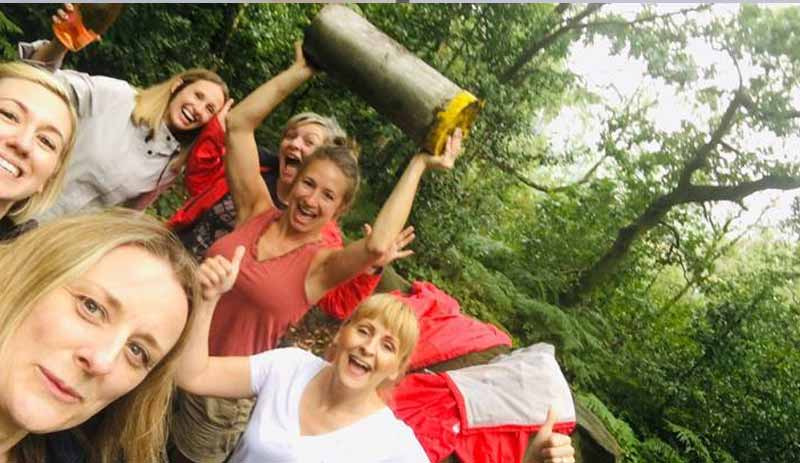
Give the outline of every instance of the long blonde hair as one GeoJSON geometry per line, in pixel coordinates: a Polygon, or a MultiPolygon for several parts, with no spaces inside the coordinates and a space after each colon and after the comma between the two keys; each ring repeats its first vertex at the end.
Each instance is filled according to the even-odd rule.
{"type": "MultiPolygon", "coordinates": [[[[0,244],[0,278],[4,283],[4,289],[0,294],[0,353],[4,352],[8,341],[42,296],[67,284],[87,271],[111,250],[126,245],[138,246],[152,254],[169,262],[188,299],[190,309],[188,327],[193,321],[193,302],[199,300],[199,285],[196,279],[196,263],[174,236],[159,221],[134,211],[118,209],[102,213],[78,215],[61,219],[24,234],[11,243],[0,244]]],[[[137,387],[102,410],[96,418],[97,432],[91,437],[93,456],[90,461],[113,463],[122,460],[133,462],[160,462],[167,434],[167,417],[172,393],[175,362],[186,341],[186,328],[174,347],[137,387]]],[[[36,438],[29,436],[13,449],[14,457],[21,463],[40,461],[43,450],[36,438]]]]}
{"type": "Polygon", "coordinates": [[[61,152],[54,172],[46,182],[41,192],[36,193],[23,200],[16,202],[9,211],[8,215],[15,223],[22,223],[50,207],[55,201],[60,192],[71,152],[75,142],[77,130],[77,114],[68,92],[62,83],[49,72],[21,62],[0,63],[0,80],[7,78],[14,78],[29,81],[42,87],[54,94],[65,104],[68,110],[71,124],[71,131],[61,152]]]}
{"type": "MultiPolygon", "coordinates": [[[[185,87],[195,82],[203,80],[218,84],[222,89],[226,101],[229,97],[229,90],[223,79],[218,74],[206,69],[196,68],[187,70],[177,74],[162,82],[141,90],[137,94],[135,98],[135,106],[131,117],[134,124],[149,127],[151,137],[160,127],[164,120],[170,102],[173,96],[178,94],[185,87]]],[[[189,142],[199,133],[200,129],[190,131],[189,141],[182,138],[181,142],[189,142]]],[[[182,135],[174,133],[177,138],[182,135]]]]}

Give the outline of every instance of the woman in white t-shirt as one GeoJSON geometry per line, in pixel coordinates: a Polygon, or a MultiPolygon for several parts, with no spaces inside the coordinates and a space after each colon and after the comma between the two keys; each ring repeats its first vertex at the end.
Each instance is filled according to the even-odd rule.
{"type": "Polygon", "coordinates": [[[197,323],[178,371],[178,386],[192,393],[228,398],[257,397],[257,402],[245,432],[230,461],[235,462],[292,462],[315,463],[356,462],[417,463],[429,461],[410,428],[394,416],[381,397],[381,391],[402,376],[418,337],[418,326],[414,312],[398,299],[386,294],[373,296],[364,301],[337,334],[330,347],[330,363],[298,348],[276,349],[248,357],[208,357],[207,337],[214,306],[221,293],[230,288],[235,278],[244,248],[238,247],[232,263],[220,256],[206,260],[201,268],[201,281],[204,285],[203,302],[197,313],[197,323]]]}

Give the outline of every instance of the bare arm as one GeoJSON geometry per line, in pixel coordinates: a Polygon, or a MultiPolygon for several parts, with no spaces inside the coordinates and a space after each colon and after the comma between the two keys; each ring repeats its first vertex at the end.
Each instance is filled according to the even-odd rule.
{"type": "Polygon", "coordinates": [[[208,337],[214,309],[222,294],[231,288],[237,276],[240,263],[244,253],[244,246],[237,247],[232,263],[220,255],[210,258],[203,262],[199,271],[199,278],[203,287],[202,299],[194,309],[196,313],[193,325],[189,327],[190,332],[185,350],[180,359],[176,376],[176,382],[179,387],[193,394],[229,398],[243,398],[252,396],[249,357],[210,357],[208,351],[208,337]]]}
{"type": "Polygon", "coordinates": [[[227,120],[226,149],[225,164],[227,178],[237,211],[237,224],[241,224],[253,216],[273,206],[268,190],[260,175],[257,147],[254,134],[255,130],[272,111],[290,94],[313,75],[313,71],[306,62],[299,41],[295,46],[295,61],[291,66],[256,89],[230,111],[227,120]]]}
{"type": "MultiPolygon", "coordinates": [[[[46,44],[38,48],[30,57],[32,60],[39,61],[43,63],[62,63],[68,51],[59,40],[54,38],[46,44]]],[[[56,13],[52,16],[53,26],[67,20],[67,15],[75,9],[71,3],[65,3],[63,9],[58,9],[56,13]]]]}
{"type": "Polygon", "coordinates": [[[313,263],[306,281],[306,292],[310,301],[315,302],[327,291],[379,261],[385,254],[390,253],[396,241],[402,236],[404,224],[408,218],[422,175],[429,169],[451,169],[460,152],[462,135],[460,129],[449,138],[443,155],[436,157],[423,153],[414,156],[381,209],[368,236],[347,246],[340,250],[319,252],[313,263]]]}

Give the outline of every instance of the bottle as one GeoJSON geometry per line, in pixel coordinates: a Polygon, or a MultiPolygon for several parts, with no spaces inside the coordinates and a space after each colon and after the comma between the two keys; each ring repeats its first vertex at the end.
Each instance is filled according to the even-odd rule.
{"type": "Polygon", "coordinates": [[[72,12],[67,12],[67,19],[53,25],[53,31],[56,38],[69,50],[75,52],[95,41],[110,28],[121,12],[125,5],[121,4],[86,3],[88,4],[74,4],[72,12]]]}
{"type": "Polygon", "coordinates": [[[360,96],[431,154],[440,155],[444,149],[447,136],[459,127],[466,136],[482,105],[476,97],[461,88],[349,8],[341,5],[327,5],[319,12],[305,32],[303,50],[310,64],[322,70],[360,96]]]}

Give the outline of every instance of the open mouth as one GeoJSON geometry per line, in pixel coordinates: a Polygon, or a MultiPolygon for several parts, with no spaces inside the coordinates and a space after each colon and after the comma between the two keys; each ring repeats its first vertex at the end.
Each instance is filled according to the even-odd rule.
{"type": "Polygon", "coordinates": [[[285,166],[288,168],[297,168],[302,164],[302,160],[299,158],[291,156],[287,156],[285,159],[285,166]]]}
{"type": "Polygon", "coordinates": [[[196,122],[197,118],[194,114],[187,106],[183,106],[181,110],[181,113],[183,117],[187,122],[187,124],[192,124],[196,122]]]}
{"type": "Polygon", "coordinates": [[[300,218],[302,222],[306,222],[316,219],[317,215],[314,209],[303,205],[298,205],[297,210],[297,214],[298,218],[300,218]]]}
{"type": "Polygon", "coordinates": [[[373,369],[370,365],[357,357],[350,355],[348,358],[348,365],[351,371],[355,373],[360,376],[368,373],[373,369]]]}
{"type": "Polygon", "coordinates": [[[10,175],[14,177],[19,177],[21,174],[21,170],[16,166],[2,157],[0,157],[0,170],[7,172],[10,175]]]}

